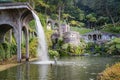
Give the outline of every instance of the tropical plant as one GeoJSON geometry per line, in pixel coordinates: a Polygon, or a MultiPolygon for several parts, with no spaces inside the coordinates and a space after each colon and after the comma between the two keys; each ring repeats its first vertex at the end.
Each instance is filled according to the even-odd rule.
{"type": "Polygon", "coordinates": [[[71,22],[70,20],[70,25],[73,26],[79,26],[79,22],[78,21],[72,20],[71,22]]]}
{"type": "Polygon", "coordinates": [[[105,27],[102,29],[102,30],[106,32],[116,33],[120,33],[120,25],[118,24],[116,24],[116,27],[113,27],[113,24],[107,24],[103,26],[105,27]]]}
{"type": "Polygon", "coordinates": [[[54,58],[54,56],[59,57],[60,56],[58,52],[55,50],[48,50],[48,52],[51,58],[54,58]]]}
{"type": "Polygon", "coordinates": [[[5,51],[2,45],[0,43],[0,61],[4,61],[2,60],[5,59],[5,51]]]}
{"type": "Polygon", "coordinates": [[[114,39],[107,43],[106,45],[107,49],[107,53],[111,54],[112,55],[119,55],[120,53],[120,38],[114,38],[114,39]]]}
{"type": "Polygon", "coordinates": [[[0,60],[3,60],[11,58],[14,54],[15,55],[17,50],[15,49],[17,48],[16,44],[11,44],[7,42],[3,42],[5,43],[0,43],[0,60]]]}

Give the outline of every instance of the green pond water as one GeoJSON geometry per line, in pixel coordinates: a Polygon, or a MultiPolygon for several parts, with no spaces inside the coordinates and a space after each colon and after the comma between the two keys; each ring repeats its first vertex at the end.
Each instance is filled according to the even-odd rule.
{"type": "Polygon", "coordinates": [[[39,64],[39,63],[35,61],[36,62],[31,62],[25,63],[21,65],[14,67],[11,68],[0,72],[0,80],[96,80],[96,78],[98,74],[99,73],[103,71],[106,67],[111,65],[115,63],[120,61],[120,58],[106,57],[69,57],[65,58],[59,59],[58,60],[57,64],[39,64]]]}

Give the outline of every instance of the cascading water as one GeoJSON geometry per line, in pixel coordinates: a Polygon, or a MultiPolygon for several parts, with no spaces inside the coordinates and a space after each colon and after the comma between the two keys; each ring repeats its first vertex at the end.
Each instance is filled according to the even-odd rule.
{"type": "Polygon", "coordinates": [[[41,61],[48,61],[49,59],[48,54],[46,53],[48,53],[46,40],[45,39],[45,35],[43,29],[43,28],[40,21],[38,16],[32,11],[32,13],[36,23],[37,34],[38,38],[38,44],[39,42],[38,47],[38,56],[41,61]]]}

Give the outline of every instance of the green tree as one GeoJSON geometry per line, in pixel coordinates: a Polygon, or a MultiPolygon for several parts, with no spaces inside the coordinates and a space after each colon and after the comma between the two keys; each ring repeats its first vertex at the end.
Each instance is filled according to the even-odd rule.
{"type": "Polygon", "coordinates": [[[91,28],[95,27],[95,25],[97,21],[97,20],[93,13],[92,14],[88,14],[86,17],[87,21],[87,25],[91,28]]]}

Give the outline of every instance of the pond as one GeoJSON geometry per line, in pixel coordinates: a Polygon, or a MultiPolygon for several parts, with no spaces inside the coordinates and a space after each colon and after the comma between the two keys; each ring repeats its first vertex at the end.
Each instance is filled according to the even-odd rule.
{"type": "Polygon", "coordinates": [[[31,62],[25,63],[21,65],[14,67],[11,68],[0,72],[0,80],[96,80],[96,75],[97,77],[98,73],[102,72],[106,67],[111,65],[119,61],[120,61],[120,59],[119,58],[107,57],[64,57],[66,58],[62,58],[58,60],[57,64],[40,64],[35,61],[36,62],[31,62]]]}

